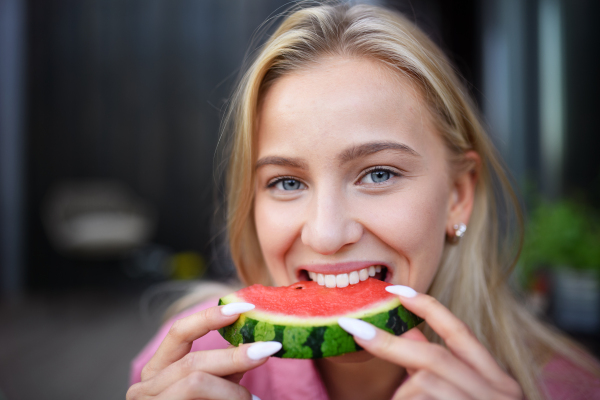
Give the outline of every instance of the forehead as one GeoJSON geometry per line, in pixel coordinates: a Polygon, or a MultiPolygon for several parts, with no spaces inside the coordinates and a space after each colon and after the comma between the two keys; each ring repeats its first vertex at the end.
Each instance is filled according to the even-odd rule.
{"type": "Polygon", "coordinates": [[[435,132],[431,119],[417,85],[408,78],[375,61],[367,59],[348,59],[335,58],[324,60],[306,69],[281,77],[267,91],[259,109],[258,130],[258,149],[259,157],[286,147],[291,151],[306,148],[315,150],[360,143],[371,140],[401,141],[420,153],[441,140],[435,132]]]}

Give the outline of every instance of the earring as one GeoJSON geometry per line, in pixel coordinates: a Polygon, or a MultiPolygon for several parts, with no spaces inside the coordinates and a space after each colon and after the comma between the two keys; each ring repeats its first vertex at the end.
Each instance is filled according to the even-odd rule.
{"type": "Polygon", "coordinates": [[[455,231],[455,241],[458,242],[464,235],[467,229],[467,227],[464,223],[460,222],[462,223],[456,224],[452,227],[455,231]]]}

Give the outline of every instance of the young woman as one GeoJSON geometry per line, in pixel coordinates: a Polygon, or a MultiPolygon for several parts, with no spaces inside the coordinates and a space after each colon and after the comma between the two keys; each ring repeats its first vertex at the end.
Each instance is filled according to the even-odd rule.
{"type": "Polygon", "coordinates": [[[313,361],[268,358],[280,349],[278,343],[268,342],[229,348],[214,330],[233,323],[240,314],[254,306],[242,303],[215,308],[214,301],[194,307],[166,324],[134,362],[128,399],[322,399],[590,399],[599,396],[600,382],[597,365],[573,344],[526,313],[512,296],[506,282],[518,253],[511,248],[510,209],[519,218],[517,205],[499,160],[459,79],[439,49],[414,25],[398,14],[370,6],[325,5],[291,12],[262,49],[240,82],[227,121],[233,133],[228,179],[228,232],[232,256],[244,284],[289,285],[299,280],[334,274],[327,285],[351,285],[360,271],[376,265],[383,269],[376,277],[394,284],[388,290],[399,295],[404,306],[427,321],[398,338],[356,319],[339,322],[367,352],[313,361]]]}

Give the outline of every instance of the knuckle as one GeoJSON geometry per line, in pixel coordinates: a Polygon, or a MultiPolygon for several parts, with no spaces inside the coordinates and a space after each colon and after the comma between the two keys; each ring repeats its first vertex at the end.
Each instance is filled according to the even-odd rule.
{"type": "Polygon", "coordinates": [[[427,388],[436,383],[433,375],[428,371],[424,370],[420,370],[410,378],[414,381],[414,385],[418,386],[420,388],[427,388]]]}
{"type": "Polygon", "coordinates": [[[182,319],[175,321],[169,330],[168,335],[174,338],[175,339],[179,339],[183,338],[184,334],[184,328],[183,326],[184,324],[182,319]]]}
{"type": "Polygon", "coordinates": [[[460,343],[467,337],[475,338],[476,339],[471,329],[466,323],[461,320],[457,319],[453,327],[451,332],[447,338],[445,338],[445,342],[450,346],[460,343]]]}
{"type": "Polygon", "coordinates": [[[426,307],[429,308],[436,307],[441,304],[439,302],[436,298],[435,298],[429,295],[424,295],[424,297],[423,302],[424,302],[426,307]]]}
{"type": "Polygon", "coordinates": [[[246,354],[248,347],[244,346],[240,346],[231,350],[234,350],[230,352],[230,362],[235,366],[243,366],[245,363],[246,358],[246,354]]]}
{"type": "Polygon", "coordinates": [[[424,366],[429,367],[436,365],[447,365],[451,362],[452,356],[448,351],[448,350],[441,345],[437,344],[432,344],[426,354],[424,355],[423,360],[424,366]]]}
{"type": "Polygon", "coordinates": [[[461,335],[474,336],[472,331],[468,325],[463,321],[457,318],[456,325],[453,329],[455,331],[456,335],[457,336],[461,335]]]}
{"type": "Polygon", "coordinates": [[[198,365],[199,352],[193,352],[186,354],[181,360],[181,368],[186,372],[191,372],[195,370],[196,369],[196,365],[198,365]]]}
{"type": "Polygon", "coordinates": [[[375,341],[375,346],[378,350],[383,351],[385,351],[394,346],[395,340],[396,342],[396,337],[391,335],[384,331],[380,331],[379,333],[378,331],[379,340],[375,341]]]}
{"type": "Polygon", "coordinates": [[[207,374],[200,371],[195,371],[190,373],[185,380],[185,387],[187,394],[191,394],[196,393],[196,389],[197,389],[207,384],[207,374]]]}
{"type": "Polygon", "coordinates": [[[126,400],[136,400],[141,398],[142,394],[142,388],[140,382],[136,384],[132,385],[128,390],[126,394],[126,400]]]}
{"type": "Polygon", "coordinates": [[[150,364],[151,363],[147,363],[142,369],[141,374],[141,380],[143,381],[147,380],[149,376],[153,375],[155,371],[153,369],[150,364]]]}

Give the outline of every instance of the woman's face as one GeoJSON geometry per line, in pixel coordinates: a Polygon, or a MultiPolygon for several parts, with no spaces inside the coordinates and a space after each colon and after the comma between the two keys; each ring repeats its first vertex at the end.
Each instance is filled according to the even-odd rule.
{"type": "Polygon", "coordinates": [[[261,248],[269,271],[276,285],[289,285],[299,280],[314,279],[327,286],[344,286],[365,279],[369,271],[377,278],[396,284],[407,285],[421,292],[427,292],[439,265],[446,235],[454,224],[469,218],[458,211],[464,192],[450,175],[445,144],[434,128],[418,89],[410,81],[367,59],[334,59],[326,60],[309,69],[282,77],[267,91],[259,111],[254,218],[261,248]]]}

